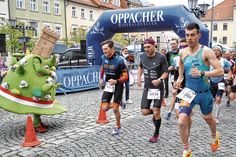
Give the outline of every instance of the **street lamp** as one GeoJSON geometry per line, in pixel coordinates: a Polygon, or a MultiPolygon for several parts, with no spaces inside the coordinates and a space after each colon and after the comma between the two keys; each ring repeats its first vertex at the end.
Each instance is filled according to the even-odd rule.
{"type": "Polygon", "coordinates": [[[210,43],[209,44],[210,48],[212,48],[212,44],[213,32],[213,27],[214,13],[214,0],[212,0],[212,6],[211,19],[211,23],[210,36],[210,43]]]}
{"type": "Polygon", "coordinates": [[[198,4],[198,0],[188,0],[188,4],[189,8],[195,15],[199,20],[201,17],[204,17],[209,6],[210,5],[205,3],[201,4],[198,4]]]}
{"type": "Polygon", "coordinates": [[[23,36],[18,38],[20,43],[23,43],[23,51],[25,54],[26,50],[26,43],[30,41],[30,37],[28,37],[25,35],[25,31],[28,30],[36,31],[37,24],[38,23],[34,21],[30,21],[29,24],[30,24],[29,26],[27,25],[28,26],[22,25],[17,25],[17,20],[15,19],[8,19],[9,25],[14,29],[16,29],[22,32],[23,34],[23,36]]]}

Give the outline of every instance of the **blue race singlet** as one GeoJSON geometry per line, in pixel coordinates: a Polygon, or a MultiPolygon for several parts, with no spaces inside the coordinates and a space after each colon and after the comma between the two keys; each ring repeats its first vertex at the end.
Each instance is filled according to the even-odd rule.
{"type": "Polygon", "coordinates": [[[204,77],[195,77],[191,76],[191,71],[192,67],[196,67],[199,71],[209,71],[210,69],[210,67],[209,67],[204,63],[202,55],[203,53],[203,46],[201,46],[200,50],[193,56],[187,55],[183,60],[184,67],[186,79],[186,87],[191,89],[196,92],[200,92],[205,91],[210,89],[210,85],[208,82],[208,77],[202,76],[204,77]]]}

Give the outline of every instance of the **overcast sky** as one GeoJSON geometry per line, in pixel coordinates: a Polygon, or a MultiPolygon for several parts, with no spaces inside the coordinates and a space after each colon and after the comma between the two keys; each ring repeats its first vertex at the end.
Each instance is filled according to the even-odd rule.
{"type": "MultiPolygon", "coordinates": [[[[187,8],[188,6],[188,0],[141,0],[144,2],[149,2],[155,4],[156,6],[171,5],[180,4],[184,4],[187,8]]],[[[201,4],[205,2],[206,3],[210,5],[209,7],[211,7],[212,3],[212,0],[198,0],[198,4],[201,4]]],[[[224,0],[214,0],[214,7],[217,3],[218,4],[224,0]]]]}

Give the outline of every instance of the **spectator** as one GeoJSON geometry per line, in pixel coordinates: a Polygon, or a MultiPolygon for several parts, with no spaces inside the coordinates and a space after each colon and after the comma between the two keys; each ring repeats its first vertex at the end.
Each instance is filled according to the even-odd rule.
{"type": "MultiPolygon", "coordinates": [[[[128,104],[132,104],[133,102],[133,101],[129,99],[129,95],[130,85],[130,79],[129,77],[127,81],[125,81],[125,95],[126,103],[128,104]]],[[[124,59],[125,65],[126,63],[127,70],[129,70],[128,67],[128,62],[129,56],[128,49],[126,48],[122,48],[121,53],[121,55],[124,59]]],[[[128,72],[129,74],[129,71],[128,72]]]]}

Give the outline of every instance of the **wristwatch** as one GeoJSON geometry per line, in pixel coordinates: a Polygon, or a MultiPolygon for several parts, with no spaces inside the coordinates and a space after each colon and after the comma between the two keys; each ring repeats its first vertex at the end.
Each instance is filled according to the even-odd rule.
{"type": "Polygon", "coordinates": [[[205,71],[201,71],[201,77],[205,76],[205,71]]]}

